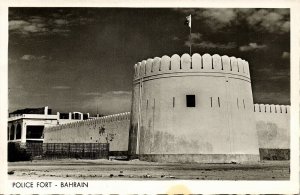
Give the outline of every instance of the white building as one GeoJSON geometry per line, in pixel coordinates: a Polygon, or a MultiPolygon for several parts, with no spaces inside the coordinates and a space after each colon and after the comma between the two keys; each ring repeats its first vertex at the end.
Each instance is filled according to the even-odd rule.
{"type": "Polygon", "coordinates": [[[43,108],[39,108],[18,110],[9,114],[8,123],[8,142],[19,142],[23,143],[30,142],[43,142],[43,138],[44,128],[51,126],[84,120],[90,118],[89,113],[85,114],[80,112],[66,113],[59,113],[58,111],[56,115],[51,114],[51,110],[47,106],[43,108]]]}

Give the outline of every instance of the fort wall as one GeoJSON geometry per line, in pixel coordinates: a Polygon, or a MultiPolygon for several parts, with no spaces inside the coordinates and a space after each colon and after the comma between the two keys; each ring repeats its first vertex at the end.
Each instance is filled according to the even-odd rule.
{"type": "Polygon", "coordinates": [[[254,110],[256,122],[256,129],[258,133],[259,147],[267,149],[290,149],[290,106],[286,105],[280,105],[258,104],[254,104],[254,110]]]}
{"type": "Polygon", "coordinates": [[[180,56],[176,54],[171,57],[165,56],[161,58],[148,59],[138,63],[134,67],[135,71],[133,83],[133,91],[132,112],[130,130],[129,153],[133,156],[138,154],[141,160],[180,162],[206,162],[257,161],[259,157],[257,134],[255,130],[255,121],[253,109],[253,102],[248,62],[239,58],[215,55],[185,54],[180,56]],[[187,106],[187,95],[194,95],[195,107],[187,106]]]}
{"type": "Polygon", "coordinates": [[[130,112],[125,113],[115,114],[98,118],[79,121],[71,123],[64,124],[52,127],[45,128],[44,133],[44,143],[109,143],[110,151],[128,151],[128,133],[130,117],[130,112]]]}

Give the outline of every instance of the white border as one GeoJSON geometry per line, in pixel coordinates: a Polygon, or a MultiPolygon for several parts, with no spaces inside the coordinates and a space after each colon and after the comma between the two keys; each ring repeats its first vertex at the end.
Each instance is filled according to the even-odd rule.
{"type": "MultiPolygon", "coordinates": [[[[0,74],[0,129],[1,152],[0,159],[0,192],[3,193],[96,193],[117,193],[121,194],[136,193],[140,194],[143,193],[151,194],[162,193],[167,193],[169,189],[177,185],[181,185],[189,190],[185,193],[255,193],[265,193],[296,194],[299,190],[299,92],[300,83],[299,78],[299,55],[300,51],[299,46],[300,43],[299,38],[299,20],[300,16],[299,1],[295,0],[254,0],[250,1],[246,0],[227,0],[225,3],[224,0],[204,0],[200,1],[192,0],[159,0],[154,0],[150,1],[144,0],[129,0],[123,1],[109,0],[47,0],[8,0],[5,2],[0,1],[0,22],[1,26],[0,31],[0,65],[1,69],[0,74]],[[224,7],[231,8],[236,7],[243,8],[291,8],[291,112],[291,181],[197,181],[193,180],[153,181],[89,181],[90,189],[63,189],[57,190],[33,189],[23,189],[19,190],[11,189],[7,191],[11,181],[7,181],[6,134],[7,124],[7,113],[8,107],[7,96],[7,77],[8,35],[8,7],[224,7]]],[[[175,193],[182,193],[179,190],[175,193]]]]}

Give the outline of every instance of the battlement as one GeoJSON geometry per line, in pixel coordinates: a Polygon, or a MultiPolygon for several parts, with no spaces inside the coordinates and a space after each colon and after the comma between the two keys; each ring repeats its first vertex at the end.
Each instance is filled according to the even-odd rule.
{"type": "Polygon", "coordinates": [[[288,105],[278,105],[270,104],[272,105],[266,104],[254,104],[254,112],[258,112],[269,113],[289,114],[290,112],[290,106],[288,105]]]}
{"type": "Polygon", "coordinates": [[[161,58],[157,57],[150,59],[144,60],[134,65],[134,80],[149,76],[166,73],[179,72],[223,72],[227,73],[236,74],[250,78],[249,65],[247,61],[240,58],[224,56],[221,56],[217,54],[212,55],[208,54],[201,55],[197,53],[193,53],[192,57],[188,54],[183,54],[181,57],[177,54],[175,54],[170,57],[165,55],[161,58]]]}
{"type": "Polygon", "coordinates": [[[113,122],[117,121],[130,120],[130,112],[125,112],[123,113],[115,114],[97,118],[84,120],[75,122],[72,122],[64,124],[45,128],[45,131],[52,131],[61,130],[67,128],[76,128],[82,126],[88,126],[93,125],[106,123],[113,122]]]}

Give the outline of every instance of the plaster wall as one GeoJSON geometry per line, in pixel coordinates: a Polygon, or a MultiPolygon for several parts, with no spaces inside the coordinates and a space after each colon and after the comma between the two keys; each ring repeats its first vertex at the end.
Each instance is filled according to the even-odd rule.
{"type": "Polygon", "coordinates": [[[90,119],[82,121],[71,123],[59,125],[54,127],[46,128],[44,132],[44,143],[109,143],[110,151],[128,151],[128,139],[129,134],[128,129],[129,129],[130,113],[128,112],[119,114],[102,117],[94,119],[90,119]]]}
{"type": "Polygon", "coordinates": [[[282,105],[255,104],[254,110],[256,121],[256,129],[258,133],[259,143],[259,148],[272,149],[290,149],[290,106],[282,105]]]}
{"type": "MultiPolygon", "coordinates": [[[[132,155],[138,154],[145,159],[149,158],[155,161],[162,159],[172,161],[181,161],[177,157],[183,154],[196,156],[198,154],[217,155],[230,155],[230,161],[239,155],[252,155],[248,159],[257,159],[259,153],[257,139],[254,122],[253,103],[250,77],[248,63],[242,59],[216,55],[212,56],[206,54],[202,56],[195,54],[191,57],[187,53],[182,56],[174,55],[171,58],[167,56],[160,58],[149,59],[138,63],[135,67],[135,72],[133,84],[132,119],[131,117],[129,153],[132,155]],[[186,95],[195,95],[196,107],[186,107],[186,95]],[[171,159],[173,154],[175,159],[171,159]]],[[[210,162],[214,159],[218,159],[211,156],[211,158],[202,158],[210,162]]],[[[219,158],[219,162],[227,162],[226,158],[219,158]]],[[[192,157],[193,161],[202,161],[197,157],[192,157]]],[[[243,161],[248,158],[236,158],[237,161],[243,161]]]]}

